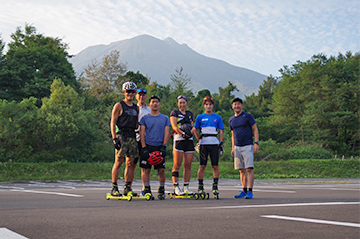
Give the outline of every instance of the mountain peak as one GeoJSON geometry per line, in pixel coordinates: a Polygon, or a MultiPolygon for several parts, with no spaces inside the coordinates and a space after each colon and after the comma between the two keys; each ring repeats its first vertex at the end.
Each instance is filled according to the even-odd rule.
{"type": "Polygon", "coordinates": [[[194,51],[186,44],[180,44],[170,37],[161,40],[150,35],[144,34],[128,39],[123,40],[106,45],[99,45],[86,48],[74,57],[70,59],[76,73],[80,75],[91,61],[95,59],[101,59],[113,50],[120,50],[120,60],[127,63],[129,71],[139,72],[142,74],[150,77],[152,81],[156,81],[160,84],[165,86],[171,82],[170,77],[174,74],[176,69],[182,67],[185,74],[191,78],[191,87],[195,93],[200,90],[207,89],[213,92],[218,92],[220,86],[223,88],[227,86],[229,81],[236,85],[240,92],[235,94],[241,97],[257,92],[258,88],[267,76],[261,74],[244,68],[231,65],[221,60],[216,59],[204,56],[194,51]]]}

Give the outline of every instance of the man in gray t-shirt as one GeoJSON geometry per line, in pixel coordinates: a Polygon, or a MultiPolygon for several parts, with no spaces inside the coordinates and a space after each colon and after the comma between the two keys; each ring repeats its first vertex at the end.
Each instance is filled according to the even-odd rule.
{"type": "Polygon", "coordinates": [[[149,102],[151,110],[150,114],[144,116],[140,121],[140,138],[142,149],[141,148],[140,166],[142,169],[142,178],[143,184],[145,188],[144,193],[151,193],[150,184],[150,176],[151,166],[154,165],[154,169],[157,169],[158,171],[160,186],[158,190],[158,199],[165,199],[165,188],[164,190],[165,182],[165,166],[166,146],[169,139],[170,131],[170,121],[168,116],[161,114],[159,111],[161,105],[160,100],[158,96],[151,96],[149,102]],[[152,163],[152,159],[157,152],[158,157],[162,159],[160,163],[156,164],[152,163]]]}

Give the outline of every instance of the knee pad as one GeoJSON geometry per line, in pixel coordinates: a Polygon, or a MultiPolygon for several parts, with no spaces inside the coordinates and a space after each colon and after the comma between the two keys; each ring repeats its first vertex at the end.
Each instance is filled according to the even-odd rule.
{"type": "Polygon", "coordinates": [[[172,172],[172,176],[175,177],[177,177],[178,179],[179,175],[179,172],[172,172]]]}

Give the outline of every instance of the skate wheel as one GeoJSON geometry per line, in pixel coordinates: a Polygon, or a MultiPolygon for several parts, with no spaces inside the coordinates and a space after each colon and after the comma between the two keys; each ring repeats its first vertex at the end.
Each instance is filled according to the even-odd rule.
{"type": "Polygon", "coordinates": [[[205,194],[203,193],[200,194],[201,198],[201,199],[205,199],[205,194]]]}
{"type": "Polygon", "coordinates": [[[209,199],[209,193],[207,193],[205,198],[208,199],[209,199]]]}
{"type": "Polygon", "coordinates": [[[195,200],[198,200],[200,196],[198,195],[200,194],[195,193],[194,196],[195,200]]]}
{"type": "Polygon", "coordinates": [[[148,202],[151,198],[151,195],[148,193],[145,194],[145,198],[148,202]]]}
{"type": "Polygon", "coordinates": [[[109,200],[110,199],[109,194],[108,192],[106,195],[106,200],[109,200]]]}
{"type": "Polygon", "coordinates": [[[217,194],[214,195],[215,199],[219,199],[219,195],[217,194]]]}
{"type": "Polygon", "coordinates": [[[131,201],[133,197],[131,196],[133,195],[129,195],[128,197],[128,201],[131,201]]]}

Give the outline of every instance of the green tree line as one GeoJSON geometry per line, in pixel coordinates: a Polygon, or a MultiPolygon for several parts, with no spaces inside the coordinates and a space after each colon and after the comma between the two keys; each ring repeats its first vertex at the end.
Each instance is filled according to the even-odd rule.
{"type": "MultiPolygon", "coordinates": [[[[120,52],[112,51],[100,61],[93,61],[86,67],[83,75],[76,77],[72,66],[68,60],[71,56],[67,52],[67,45],[59,38],[47,37],[36,32],[36,28],[27,24],[23,31],[19,26],[11,36],[12,41],[8,45],[8,51],[4,53],[5,43],[0,39],[0,162],[14,161],[19,162],[50,162],[62,160],[75,162],[113,161],[114,152],[111,140],[109,124],[113,105],[124,98],[121,92],[122,83],[130,80],[147,89],[148,95],[157,94],[161,100],[161,112],[167,116],[176,106],[176,97],[181,94],[186,95],[189,101],[188,108],[197,116],[203,112],[202,99],[211,94],[215,101],[214,111],[222,116],[225,126],[223,160],[229,160],[231,148],[231,134],[228,124],[228,118],[232,115],[231,102],[238,88],[230,82],[215,94],[206,89],[198,90],[191,87],[191,78],[185,74],[185,70],[180,65],[170,77],[170,84],[162,85],[138,72],[127,71],[128,66],[120,61],[120,52]]],[[[285,66],[280,70],[281,76],[277,77],[269,76],[264,81],[257,92],[244,97],[244,110],[255,116],[260,134],[260,151],[256,156],[257,160],[283,160],[299,158],[329,158],[335,155],[358,156],[360,152],[359,105],[359,88],[360,54],[347,53],[336,56],[315,55],[306,62],[298,62],[290,67],[285,66]]],[[[168,149],[170,155],[171,145],[168,149]]]]}

